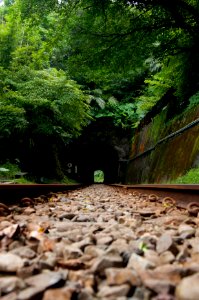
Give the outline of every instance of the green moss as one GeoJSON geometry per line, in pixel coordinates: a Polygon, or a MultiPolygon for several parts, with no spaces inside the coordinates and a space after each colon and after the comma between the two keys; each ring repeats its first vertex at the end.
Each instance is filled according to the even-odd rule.
{"type": "Polygon", "coordinates": [[[164,127],[164,123],[166,118],[166,114],[167,112],[168,111],[164,110],[153,119],[152,124],[150,130],[150,138],[152,139],[153,143],[156,143],[159,139],[161,135],[161,133],[164,127]]]}
{"type": "Polygon", "coordinates": [[[191,169],[184,175],[179,177],[175,180],[170,183],[183,184],[199,184],[199,167],[191,169]]]}

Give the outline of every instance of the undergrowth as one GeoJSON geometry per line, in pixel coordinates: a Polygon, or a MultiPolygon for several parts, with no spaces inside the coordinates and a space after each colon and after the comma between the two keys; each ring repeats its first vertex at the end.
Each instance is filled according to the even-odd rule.
{"type": "Polygon", "coordinates": [[[191,169],[184,175],[179,177],[175,180],[170,183],[183,184],[199,184],[199,167],[191,169]]]}

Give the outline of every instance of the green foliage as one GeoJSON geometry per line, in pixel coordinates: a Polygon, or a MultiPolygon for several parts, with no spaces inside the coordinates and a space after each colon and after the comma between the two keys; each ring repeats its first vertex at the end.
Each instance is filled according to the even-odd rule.
{"type": "Polygon", "coordinates": [[[142,241],[139,245],[139,249],[143,251],[144,252],[146,252],[148,249],[147,244],[143,242],[142,241]]]}
{"type": "Polygon", "coordinates": [[[199,76],[198,35],[199,27],[198,22],[199,16],[198,1],[194,0],[153,1],[149,0],[130,1],[126,0],[71,0],[67,1],[41,0],[5,0],[5,5],[0,7],[0,138],[6,143],[18,142],[19,149],[28,148],[37,149],[39,142],[45,141],[46,153],[52,152],[59,170],[58,148],[80,135],[82,130],[91,120],[90,114],[95,118],[107,117],[112,119],[115,126],[125,129],[131,129],[136,127],[141,119],[171,90],[175,92],[177,107],[186,106],[190,97],[190,107],[198,104],[199,76]],[[56,143],[57,149],[53,150],[56,143]]]}
{"type": "Polygon", "coordinates": [[[172,183],[181,184],[199,184],[199,166],[198,168],[194,168],[190,170],[184,175],[178,178],[174,181],[172,181],[172,183]]]}
{"type": "Polygon", "coordinates": [[[94,173],[94,182],[97,183],[103,183],[104,181],[104,175],[103,171],[99,170],[96,170],[94,173]]]}
{"type": "Polygon", "coordinates": [[[25,111],[23,108],[15,107],[11,105],[5,105],[2,101],[0,104],[0,136],[8,138],[10,135],[19,133],[24,132],[27,127],[28,123],[25,116],[25,111]]]}
{"type": "Polygon", "coordinates": [[[1,165],[0,166],[0,180],[5,180],[12,179],[10,180],[14,179],[16,174],[20,172],[20,167],[19,169],[18,165],[10,163],[11,162],[6,162],[8,163],[5,163],[1,165]]]}
{"type": "Polygon", "coordinates": [[[189,104],[188,108],[192,108],[199,105],[199,92],[197,92],[197,93],[190,97],[189,100],[189,104]]]}
{"type": "Polygon", "coordinates": [[[55,69],[51,69],[39,71],[32,70],[28,67],[24,67],[15,72],[9,72],[7,77],[4,82],[4,88],[5,94],[2,102],[3,106],[0,112],[3,117],[1,120],[1,128],[4,128],[13,132],[17,128],[26,127],[26,129],[29,133],[29,135],[38,135],[53,136],[61,139],[67,141],[70,137],[79,135],[80,132],[83,126],[87,124],[89,117],[89,107],[87,103],[87,97],[76,83],[68,78],[63,71],[58,71],[55,69]]]}
{"type": "Polygon", "coordinates": [[[135,111],[136,107],[135,104],[131,103],[118,103],[116,99],[112,97],[108,101],[104,109],[99,110],[99,111],[95,116],[96,118],[107,117],[112,118],[115,125],[116,126],[125,129],[129,128],[133,128],[137,126],[138,118],[138,116],[135,111]]]}

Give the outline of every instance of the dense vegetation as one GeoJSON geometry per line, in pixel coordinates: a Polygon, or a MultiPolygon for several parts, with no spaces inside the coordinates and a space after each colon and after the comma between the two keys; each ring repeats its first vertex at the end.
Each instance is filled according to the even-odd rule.
{"type": "Polygon", "coordinates": [[[113,121],[115,125],[125,130],[135,128],[143,117],[160,101],[165,98],[172,107],[174,114],[185,108],[199,103],[199,36],[199,2],[195,0],[140,0],[136,1],[118,0],[32,0],[5,0],[0,9],[0,164],[17,161],[21,168],[31,171],[33,175],[44,176],[44,170],[53,177],[64,178],[64,171],[60,156],[61,149],[80,135],[84,127],[95,118],[108,117],[113,121]],[[52,171],[46,166],[50,160],[52,171]]]}

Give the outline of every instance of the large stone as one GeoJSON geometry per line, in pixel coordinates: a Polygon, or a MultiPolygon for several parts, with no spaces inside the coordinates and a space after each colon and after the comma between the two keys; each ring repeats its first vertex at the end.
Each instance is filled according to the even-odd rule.
{"type": "Polygon", "coordinates": [[[119,285],[128,283],[133,286],[138,286],[142,283],[141,282],[137,273],[133,270],[132,270],[125,268],[109,268],[105,270],[105,272],[107,279],[107,283],[110,285],[119,285]]]}
{"type": "Polygon", "coordinates": [[[59,272],[49,272],[51,271],[47,272],[32,276],[26,279],[25,280],[26,284],[27,284],[30,286],[32,286],[44,289],[52,287],[64,286],[62,285],[65,283],[65,279],[63,273],[59,272]]]}
{"type": "Polygon", "coordinates": [[[23,246],[25,247],[19,247],[15,249],[12,250],[11,253],[15,254],[21,257],[22,258],[32,259],[36,256],[36,252],[31,249],[27,246],[23,246]]]}
{"type": "Polygon", "coordinates": [[[74,271],[70,270],[68,276],[68,280],[75,282],[80,282],[82,286],[86,288],[93,289],[95,283],[95,279],[93,274],[89,274],[87,271],[83,270],[74,271]]]}
{"type": "Polygon", "coordinates": [[[180,224],[178,228],[178,233],[179,233],[181,238],[184,239],[189,238],[195,235],[196,230],[191,226],[187,224],[183,223],[184,224],[180,224]]]}
{"type": "Polygon", "coordinates": [[[40,287],[29,287],[19,292],[19,294],[17,296],[17,300],[30,300],[41,299],[42,293],[43,293],[45,289],[44,288],[39,286],[40,287]]]}
{"type": "Polygon", "coordinates": [[[75,290],[69,287],[63,287],[65,288],[57,289],[50,289],[45,292],[43,297],[42,300],[68,300],[72,299],[72,295],[74,291],[75,290]]]}
{"type": "Polygon", "coordinates": [[[175,283],[172,282],[165,279],[158,279],[149,277],[142,280],[144,286],[157,293],[162,293],[166,294],[170,292],[175,286],[175,283]]]}
{"type": "Polygon", "coordinates": [[[11,292],[17,289],[21,289],[25,287],[25,283],[19,278],[15,276],[9,276],[7,277],[1,277],[0,280],[0,292],[4,294],[10,293],[11,292]]]}
{"type": "Polygon", "coordinates": [[[168,250],[170,250],[175,256],[178,252],[178,251],[170,234],[164,233],[166,234],[164,234],[158,239],[156,247],[157,252],[160,254],[168,250]]]}
{"type": "Polygon", "coordinates": [[[92,245],[88,246],[87,246],[84,251],[84,253],[92,256],[93,257],[97,257],[102,255],[106,252],[104,250],[99,248],[99,247],[92,245]]]}
{"type": "Polygon", "coordinates": [[[38,263],[38,264],[41,268],[42,269],[46,269],[53,270],[53,269],[55,266],[57,262],[57,257],[55,253],[51,252],[45,252],[41,257],[38,263]]]}
{"type": "Polygon", "coordinates": [[[14,254],[10,253],[1,253],[0,256],[0,271],[3,272],[16,272],[21,268],[24,266],[24,261],[18,256],[14,254]]]}
{"type": "Polygon", "coordinates": [[[138,255],[135,253],[133,253],[130,258],[128,263],[127,268],[132,268],[139,274],[146,270],[147,269],[151,269],[155,268],[155,264],[147,259],[138,255]]]}
{"type": "Polygon", "coordinates": [[[178,300],[198,300],[199,298],[199,273],[194,274],[194,275],[183,278],[176,288],[176,294],[175,292],[176,298],[178,300]]]}
{"type": "Polygon", "coordinates": [[[6,295],[1,297],[0,299],[3,300],[17,300],[17,293],[16,292],[12,292],[6,295]]]}
{"type": "Polygon", "coordinates": [[[115,299],[119,298],[117,297],[125,296],[127,295],[130,289],[130,285],[126,284],[122,284],[124,285],[116,286],[103,286],[99,291],[97,295],[100,298],[111,297],[115,299]]]}
{"type": "Polygon", "coordinates": [[[162,253],[161,254],[159,258],[160,258],[160,263],[162,264],[166,264],[171,263],[175,261],[175,257],[171,251],[166,251],[162,253]]]}
{"type": "Polygon", "coordinates": [[[80,257],[84,254],[83,253],[79,248],[75,247],[72,244],[71,246],[69,245],[67,246],[65,246],[63,251],[64,259],[75,259],[80,257]]]}
{"type": "Polygon", "coordinates": [[[93,291],[85,288],[81,290],[81,291],[78,295],[77,299],[80,300],[93,300],[97,298],[94,298],[92,294],[93,294],[93,291]]]}
{"type": "Polygon", "coordinates": [[[104,274],[105,270],[105,269],[113,267],[122,267],[123,263],[123,262],[122,258],[118,255],[104,255],[104,256],[97,258],[92,267],[91,266],[91,271],[95,273],[104,274]]]}

